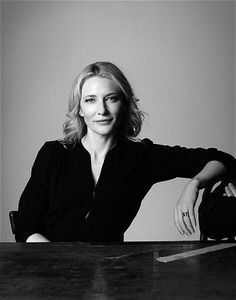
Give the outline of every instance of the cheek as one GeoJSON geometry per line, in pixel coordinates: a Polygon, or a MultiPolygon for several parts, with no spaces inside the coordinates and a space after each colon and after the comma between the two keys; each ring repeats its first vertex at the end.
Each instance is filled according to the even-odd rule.
{"type": "Polygon", "coordinates": [[[85,106],[81,106],[80,112],[80,116],[84,117],[85,118],[89,118],[93,116],[94,114],[94,108],[91,106],[87,107],[85,106]]]}
{"type": "Polygon", "coordinates": [[[113,107],[113,114],[118,116],[122,115],[123,111],[123,107],[122,103],[121,103],[117,104],[117,105],[113,107]]]}

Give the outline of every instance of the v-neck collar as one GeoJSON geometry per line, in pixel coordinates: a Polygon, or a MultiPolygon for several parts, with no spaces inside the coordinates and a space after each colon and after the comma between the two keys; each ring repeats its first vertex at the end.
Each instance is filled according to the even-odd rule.
{"type": "Polygon", "coordinates": [[[91,176],[91,179],[93,183],[94,191],[98,189],[99,186],[102,185],[104,174],[106,174],[106,169],[105,171],[110,155],[111,155],[120,149],[125,141],[121,140],[117,142],[117,144],[108,151],[105,156],[101,169],[97,182],[96,184],[93,176],[92,167],[91,156],[89,152],[84,146],[82,143],[81,138],[78,142],[78,146],[82,149],[83,153],[85,153],[88,158],[89,162],[89,172],[91,176]]]}
{"type": "MultiPolygon", "coordinates": [[[[91,156],[89,151],[87,150],[83,144],[81,138],[78,142],[80,146],[83,150],[89,154],[89,156],[91,156]]],[[[105,162],[105,159],[108,153],[109,153],[114,149],[118,147],[120,143],[119,144],[119,140],[116,144],[117,145],[115,145],[109,149],[105,156],[104,160],[105,162]]]]}
{"type": "Polygon", "coordinates": [[[102,177],[103,177],[104,169],[106,165],[108,157],[113,151],[113,150],[117,148],[118,144],[118,143],[107,152],[104,158],[99,176],[97,182],[95,182],[92,169],[92,162],[90,153],[84,146],[81,140],[81,138],[78,143],[79,143],[79,145],[82,150],[87,156],[89,160],[89,166],[91,178],[93,182],[94,192],[100,184],[102,177]]]}

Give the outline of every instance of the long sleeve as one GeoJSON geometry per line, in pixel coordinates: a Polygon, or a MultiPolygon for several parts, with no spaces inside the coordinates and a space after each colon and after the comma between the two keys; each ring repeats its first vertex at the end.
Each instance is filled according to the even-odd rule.
{"type": "Polygon", "coordinates": [[[149,166],[151,179],[152,183],[172,179],[176,177],[191,178],[201,171],[201,169],[205,166],[207,162],[214,160],[222,162],[225,167],[226,167],[228,174],[234,173],[236,168],[236,160],[230,155],[224,152],[218,150],[214,148],[205,149],[201,148],[188,148],[177,146],[169,146],[154,144],[150,140],[146,139],[143,141],[149,148],[149,166]]]}
{"type": "Polygon", "coordinates": [[[46,142],[40,150],[33,165],[30,178],[20,198],[18,210],[18,216],[16,226],[16,241],[24,242],[31,234],[36,233],[43,233],[44,229],[43,221],[45,212],[47,208],[48,204],[48,190],[49,178],[48,174],[52,157],[53,150],[52,143],[46,142]]]}

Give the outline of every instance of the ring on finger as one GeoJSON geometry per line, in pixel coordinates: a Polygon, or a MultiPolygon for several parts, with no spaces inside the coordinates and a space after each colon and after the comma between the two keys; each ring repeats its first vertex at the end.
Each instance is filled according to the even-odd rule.
{"type": "Polygon", "coordinates": [[[189,212],[188,211],[186,212],[182,212],[182,217],[189,217],[189,212]]]}

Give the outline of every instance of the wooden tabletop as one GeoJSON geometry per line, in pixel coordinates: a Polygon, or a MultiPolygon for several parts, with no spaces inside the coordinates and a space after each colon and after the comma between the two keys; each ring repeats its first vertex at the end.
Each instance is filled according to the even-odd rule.
{"type": "Polygon", "coordinates": [[[155,258],[181,253],[215,245],[213,242],[145,242],[147,243],[102,244],[58,243],[26,244],[22,243],[0,243],[0,299],[7,299],[96,299],[103,300],[112,299],[226,299],[236,299],[236,247],[229,248],[168,262],[160,262],[155,258]]]}

